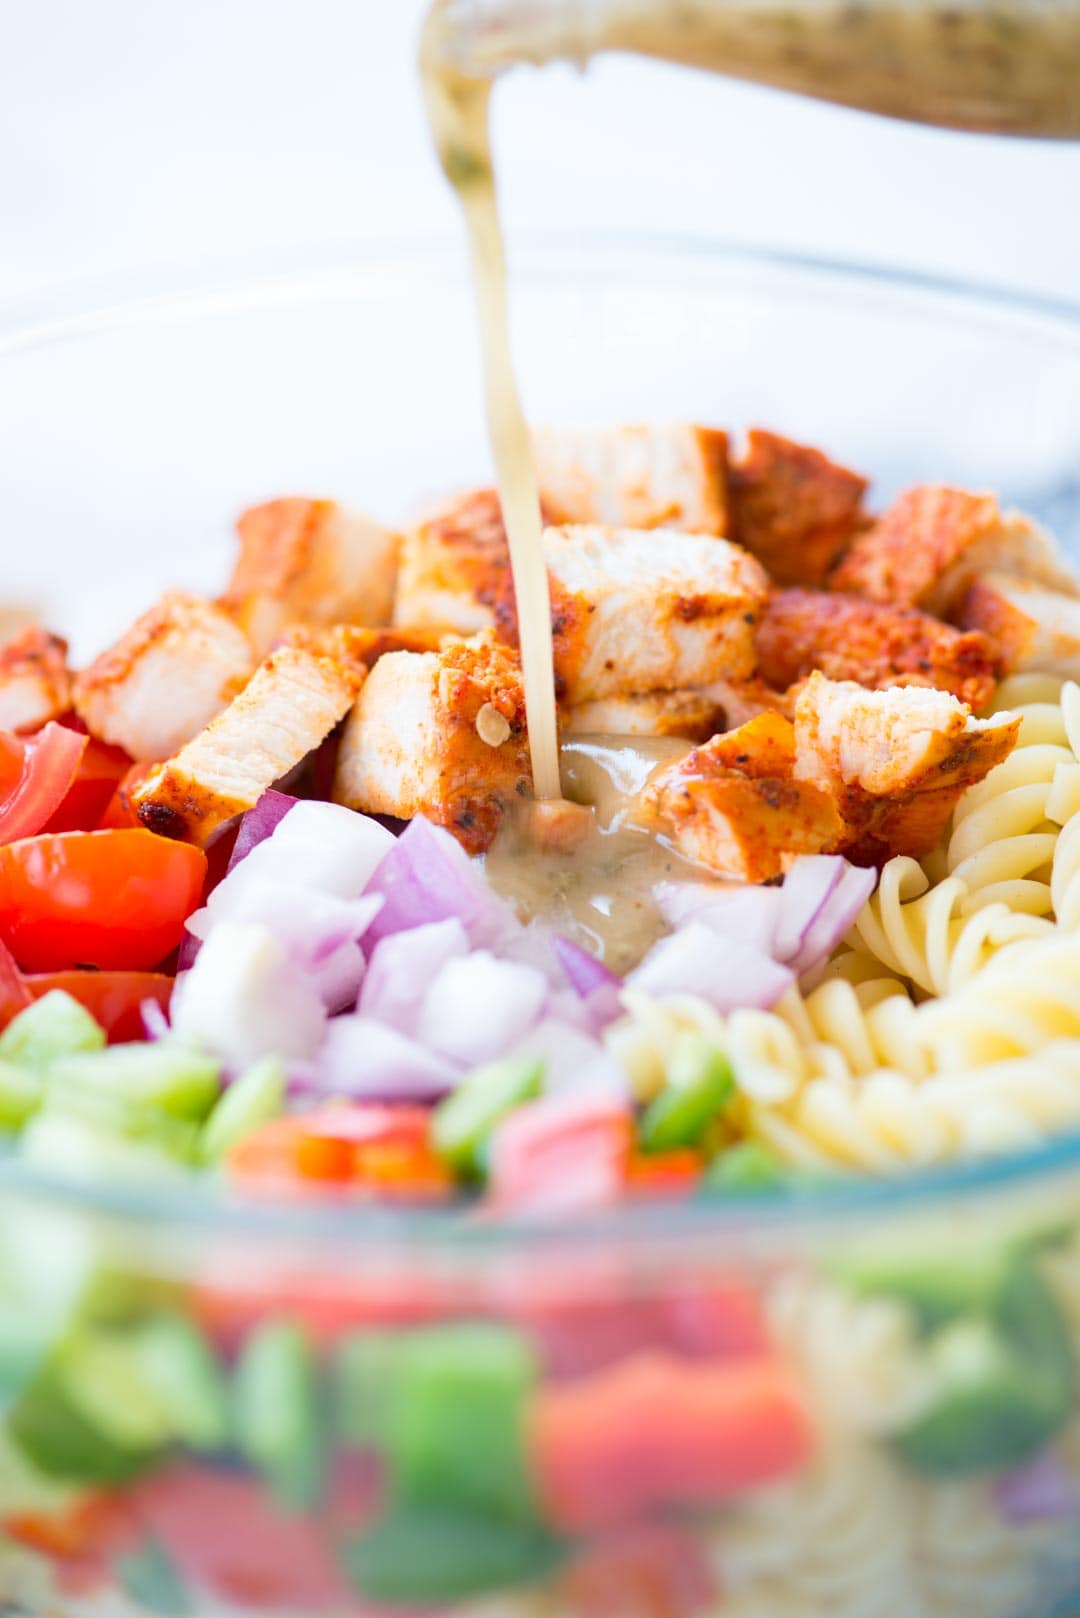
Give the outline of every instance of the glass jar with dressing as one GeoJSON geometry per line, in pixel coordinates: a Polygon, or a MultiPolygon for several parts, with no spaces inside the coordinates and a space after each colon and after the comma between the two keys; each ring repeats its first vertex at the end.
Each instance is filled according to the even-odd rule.
{"type": "Polygon", "coordinates": [[[459,71],[468,76],[493,77],[517,61],[544,62],[562,57],[583,61],[599,52],[627,51],[699,66],[716,72],[895,117],[967,129],[1029,135],[1080,138],[1080,0],[436,0],[440,44],[459,71]]]}

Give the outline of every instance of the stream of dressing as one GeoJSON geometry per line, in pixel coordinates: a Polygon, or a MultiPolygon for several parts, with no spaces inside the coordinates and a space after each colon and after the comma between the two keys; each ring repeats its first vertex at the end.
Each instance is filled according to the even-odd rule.
{"type": "Polygon", "coordinates": [[[538,818],[525,815],[510,822],[486,861],[493,882],[523,910],[568,931],[618,970],[630,965],[664,928],[654,898],[658,881],[696,874],[655,837],[633,825],[626,811],[628,795],[660,763],[688,746],[668,742],[659,750],[613,737],[603,747],[566,749],[565,770],[560,767],[550,608],[537,471],[514,374],[510,344],[505,253],[496,195],[490,132],[490,100],[496,75],[515,63],[619,48],[692,64],[889,114],[964,127],[1080,136],[1080,0],[965,0],[628,0],[435,0],[424,30],[420,62],[430,120],[441,164],[461,203],[467,228],[484,363],[486,410],[513,573],[535,797],[556,810],[564,792],[594,806],[592,817],[568,849],[537,837],[538,818]]]}

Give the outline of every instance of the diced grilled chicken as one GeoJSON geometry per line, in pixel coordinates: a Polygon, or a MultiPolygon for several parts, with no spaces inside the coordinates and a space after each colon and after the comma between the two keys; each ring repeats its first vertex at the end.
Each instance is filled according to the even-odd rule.
{"type": "Polygon", "coordinates": [[[293,626],[282,635],[278,644],[302,649],[318,655],[329,657],[343,664],[360,666],[369,671],[380,658],[392,652],[406,651],[419,652],[438,650],[445,637],[442,633],[430,630],[383,628],[367,628],[345,624],[319,628],[301,625],[293,626]]]}
{"type": "Polygon", "coordinates": [[[709,536],[684,534],[670,530],[641,531],[595,527],[564,527],[545,530],[544,547],[551,582],[555,667],[561,696],[570,706],[620,695],[706,686],[718,679],[742,680],[753,674],[756,658],[754,631],[768,594],[768,583],[758,563],[739,547],[709,536]]]}
{"type": "Polygon", "coordinates": [[[991,571],[1005,571],[1070,595],[1080,594],[1080,588],[1053,538],[1020,512],[1001,512],[996,496],[925,484],[902,494],[876,523],[858,538],[829,579],[829,587],[899,606],[917,606],[944,618],[950,617],[974,578],[991,571]]]}
{"type": "Polygon", "coordinates": [[[67,643],[37,626],[29,626],[0,646],[0,731],[17,732],[34,730],[68,711],[72,702],[71,679],[67,664],[67,643]]]}
{"type": "Polygon", "coordinates": [[[947,690],[974,709],[981,709],[992,697],[1000,664],[993,642],[978,632],[963,633],[916,609],[895,607],[830,592],[790,589],[777,592],[768,604],[756,634],[760,675],[769,685],[785,690],[816,669],[836,681],[851,680],[873,689],[905,684],[947,690]]]}
{"type": "Polygon", "coordinates": [[[399,537],[362,515],[350,512],[334,501],[294,497],[277,499],[244,511],[237,522],[241,550],[224,601],[262,656],[287,626],[295,622],[312,624],[355,623],[379,627],[391,621],[397,570],[399,537]]]}
{"type": "Polygon", "coordinates": [[[481,489],[463,493],[438,506],[403,536],[393,623],[417,629],[447,630],[466,635],[495,627],[505,641],[516,645],[517,627],[507,539],[497,490],[481,489]]]}
{"type": "Polygon", "coordinates": [[[957,615],[965,627],[983,632],[995,644],[1007,672],[1031,669],[1054,673],[1072,679],[1080,679],[1080,599],[1045,588],[1037,583],[1003,573],[991,573],[972,582],[957,615]]]}
{"type": "Polygon", "coordinates": [[[176,754],[152,772],[131,795],[141,821],[156,832],[205,845],[219,828],[254,806],[264,792],[292,770],[327,737],[351,707],[366,675],[364,670],[298,648],[284,647],[268,656],[240,694],[210,724],[176,754]]]}
{"type": "Polygon", "coordinates": [[[440,652],[390,652],[375,664],[349,717],[342,740],[334,788],[335,800],[360,811],[406,818],[421,814],[450,830],[470,853],[482,852],[493,841],[508,804],[529,795],[531,782],[523,690],[516,655],[489,635],[446,645],[440,652]]]}
{"type": "Polygon", "coordinates": [[[763,712],[776,710],[784,699],[756,679],[741,681],[717,681],[707,687],[606,698],[563,710],[564,733],[572,735],[595,735],[677,737],[700,743],[763,712]]]}
{"type": "Polygon", "coordinates": [[[730,477],[731,522],[728,537],[741,543],[762,562],[773,581],[782,585],[820,585],[863,524],[862,499],[867,487],[867,479],[831,461],[822,452],[759,429],[749,431],[745,451],[732,465],[730,477]]]}
{"type": "Polygon", "coordinates": [[[171,591],[136,621],[120,639],[77,676],[74,686],[74,707],[94,735],[123,748],[139,761],[160,761],[175,753],[230,702],[251,675],[255,660],[248,639],[224,609],[197,596],[171,591]]]}
{"type": "Polygon", "coordinates": [[[848,829],[839,850],[860,863],[880,863],[897,853],[921,857],[938,844],[960,793],[984,777],[1012,751],[1021,720],[1004,713],[983,721],[971,717],[968,708],[947,692],[911,687],[871,691],[852,682],[833,682],[817,671],[802,684],[795,702],[795,775],[834,793],[848,829]]]}
{"type": "Polygon", "coordinates": [[[729,443],[725,432],[684,423],[598,429],[541,428],[533,437],[540,487],[553,524],[591,524],[634,529],[669,528],[719,536],[728,536],[727,464],[729,443]]]}
{"type": "Polygon", "coordinates": [[[843,823],[830,790],[794,777],[794,737],[791,723],[780,714],[766,713],[692,751],[686,757],[654,773],[641,796],[637,818],[666,837],[680,854],[724,877],[758,883],[778,877],[790,856],[831,849],[843,833],[843,823]]]}

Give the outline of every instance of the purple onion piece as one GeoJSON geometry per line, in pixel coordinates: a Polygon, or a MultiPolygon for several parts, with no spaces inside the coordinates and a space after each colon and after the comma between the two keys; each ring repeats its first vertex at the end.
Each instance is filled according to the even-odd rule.
{"type": "Polygon", "coordinates": [[[269,837],[297,802],[297,798],[270,788],[262,796],[254,807],[243,816],[227,869],[226,876],[260,843],[269,837]]]}
{"type": "Polygon", "coordinates": [[[568,981],[580,998],[587,1000],[598,990],[605,988],[619,988],[619,979],[605,964],[592,955],[575,941],[563,935],[553,934],[551,938],[551,947],[563,970],[568,981]]]}
{"type": "Polygon", "coordinates": [[[849,930],[873,892],[877,881],[876,871],[848,864],[838,883],[808,929],[801,948],[790,964],[798,976],[811,970],[828,956],[849,930]]]}
{"type": "Polygon", "coordinates": [[[999,1481],[996,1492],[998,1503],[1004,1517],[1011,1523],[1019,1524],[1080,1518],[1080,1486],[1074,1476],[1068,1471],[1059,1457],[1050,1452],[1044,1452],[1026,1465],[1011,1472],[999,1481]]]}
{"type": "Polygon", "coordinates": [[[457,918],[464,924],[474,944],[491,944],[517,924],[507,906],[491,890],[483,874],[449,833],[418,816],[411,822],[379,864],[365,891],[383,896],[385,904],[368,932],[366,942],[370,947],[383,937],[434,922],[457,918]]]}

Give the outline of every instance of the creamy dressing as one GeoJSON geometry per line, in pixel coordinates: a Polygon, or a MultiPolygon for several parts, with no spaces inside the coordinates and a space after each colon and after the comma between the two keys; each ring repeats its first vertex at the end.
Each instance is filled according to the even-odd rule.
{"type": "Polygon", "coordinates": [[[584,830],[564,843],[557,839],[542,842],[527,811],[508,819],[484,863],[493,887],[511,902],[522,918],[538,918],[584,947],[619,974],[633,967],[667,928],[656,899],[661,883],[716,880],[686,861],[632,819],[634,800],[656,769],[686,754],[689,743],[675,738],[609,737],[578,737],[562,747],[562,784],[569,802],[588,806],[593,812],[584,830]]]}

